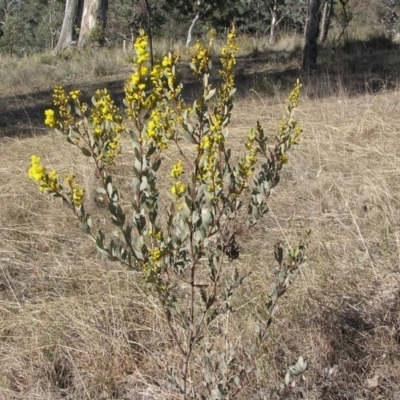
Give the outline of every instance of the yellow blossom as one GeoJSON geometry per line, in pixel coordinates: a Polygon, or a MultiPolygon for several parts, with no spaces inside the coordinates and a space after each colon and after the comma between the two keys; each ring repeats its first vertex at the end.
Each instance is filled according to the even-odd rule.
{"type": "Polygon", "coordinates": [[[154,239],[159,240],[161,240],[163,235],[162,236],[162,232],[160,231],[157,232],[152,230],[149,230],[148,235],[154,239]]]}
{"type": "Polygon", "coordinates": [[[150,56],[146,49],[148,44],[147,37],[143,32],[136,40],[134,45],[137,55],[137,63],[140,64],[149,59],[151,57],[150,56]]]}
{"type": "Polygon", "coordinates": [[[45,124],[53,128],[54,127],[56,126],[57,122],[56,117],[55,119],[55,114],[54,110],[50,109],[46,110],[45,111],[45,124]]]}
{"type": "Polygon", "coordinates": [[[65,179],[65,182],[71,187],[73,186],[76,178],[74,174],[68,173],[65,179]]]}
{"type": "Polygon", "coordinates": [[[81,91],[79,90],[74,90],[70,92],[70,95],[73,100],[77,100],[80,96],[81,95],[81,91]]]}
{"type": "Polygon", "coordinates": [[[171,192],[174,196],[179,197],[183,195],[185,193],[186,189],[186,185],[180,181],[176,181],[171,188],[171,192]]]}
{"type": "Polygon", "coordinates": [[[138,73],[136,72],[131,75],[131,80],[130,80],[133,85],[137,85],[140,81],[140,77],[138,73]]]}
{"type": "Polygon", "coordinates": [[[85,190],[84,189],[77,186],[76,185],[73,189],[72,197],[74,202],[76,206],[81,206],[83,202],[83,198],[85,193],[85,190]]]}
{"type": "Polygon", "coordinates": [[[202,149],[209,149],[211,146],[211,141],[209,136],[208,135],[205,135],[204,137],[203,135],[200,146],[202,149]]]}
{"type": "Polygon", "coordinates": [[[174,178],[178,178],[180,176],[184,173],[183,165],[181,160],[179,160],[173,167],[171,171],[170,176],[174,178]]]}
{"type": "Polygon", "coordinates": [[[149,255],[150,260],[153,264],[159,262],[163,254],[163,252],[159,247],[155,247],[155,248],[150,250],[150,257],[149,255]]]}
{"type": "Polygon", "coordinates": [[[284,153],[280,155],[280,159],[279,160],[281,164],[287,164],[288,162],[288,158],[287,154],[284,153]]]}
{"type": "Polygon", "coordinates": [[[40,182],[43,178],[44,177],[46,172],[46,168],[44,166],[40,165],[41,158],[35,155],[31,155],[31,166],[28,172],[28,176],[38,182],[40,182]]]}
{"type": "Polygon", "coordinates": [[[289,96],[289,99],[288,99],[291,104],[292,107],[297,107],[299,99],[300,94],[300,90],[302,86],[298,78],[292,91],[289,96]]]}
{"type": "Polygon", "coordinates": [[[162,61],[162,66],[165,67],[171,66],[171,60],[168,56],[164,56],[164,57],[162,61]]]}

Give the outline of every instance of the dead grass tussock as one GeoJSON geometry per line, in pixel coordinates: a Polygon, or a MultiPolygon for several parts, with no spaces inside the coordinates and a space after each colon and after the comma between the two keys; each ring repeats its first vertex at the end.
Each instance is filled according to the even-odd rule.
{"type": "MultiPolygon", "coordinates": [[[[332,97],[322,100],[304,100],[297,114],[304,124],[305,136],[299,147],[292,152],[280,186],[270,201],[271,213],[248,237],[241,238],[242,255],[234,264],[252,273],[234,301],[239,310],[216,322],[210,331],[221,345],[248,343],[257,320],[265,315],[266,289],[270,288],[275,267],[272,257],[272,246],[278,238],[295,245],[302,230],[309,227],[313,232],[309,251],[310,267],[296,277],[287,297],[281,304],[281,318],[277,319],[271,338],[257,364],[256,373],[247,383],[241,398],[255,399],[282,381],[287,366],[303,354],[309,361],[310,368],[293,393],[292,398],[322,399],[396,399],[400,391],[400,383],[397,371],[400,366],[399,275],[399,174],[397,133],[399,129],[397,92],[385,92],[374,96],[332,97]]],[[[29,139],[3,139],[0,143],[2,161],[0,241],[0,317],[3,323],[0,328],[0,397],[14,399],[156,399],[175,398],[165,378],[164,369],[178,359],[163,325],[161,311],[153,298],[145,295],[140,277],[116,264],[107,263],[98,256],[91,242],[78,229],[69,213],[57,201],[42,197],[26,176],[30,154],[42,154],[44,163],[64,174],[72,167],[86,187],[95,222],[100,226],[107,223],[93,201],[94,179],[89,164],[69,146],[50,135],[29,139]]],[[[258,118],[272,137],[282,112],[282,101],[250,97],[237,101],[231,133],[236,155],[250,127],[258,118]]],[[[129,205],[130,150],[127,140],[125,153],[116,172],[116,182],[122,182],[127,195],[122,199],[129,205]]],[[[173,152],[167,160],[166,172],[178,157],[173,152]]],[[[201,374],[201,365],[197,364],[195,374],[201,374]]],[[[170,183],[166,179],[163,184],[166,191],[170,183]]]]}

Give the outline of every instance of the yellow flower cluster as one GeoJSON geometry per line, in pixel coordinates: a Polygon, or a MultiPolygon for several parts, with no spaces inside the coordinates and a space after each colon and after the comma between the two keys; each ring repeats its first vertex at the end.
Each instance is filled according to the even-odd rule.
{"type": "Polygon", "coordinates": [[[161,231],[160,230],[158,231],[149,230],[148,235],[152,238],[158,240],[162,240],[162,238],[163,236],[161,231]]]}
{"type": "Polygon", "coordinates": [[[176,181],[171,188],[171,192],[174,196],[179,197],[180,197],[184,194],[186,190],[186,185],[182,182],[180,181],[176,181]]]}
{"type": "Polygon", "coordinates": [[[75,187],[73,190],[73,200],[76,206],[81,206],[83,202],[83,198],[85,193],[85,190],[82,188],[75,187]]]}
{"type": "Polygon", "coordinates": [[[41,158],[35,155],[31,155],[31,166],[28,172],[28,176],[38,182],[40,182],[43,178],[46,172],[46,168],[40,164],[41,160],[41,158]]]}
{"type": "Polygon", "coordinates": [[[68,125],[72,125],[74,121],[74,119],[71,113],[71,108],[69,104],[70,97],[66,94],[64,89],[60,86],[56,86],[54,89],[53,96],[53,103],[58,109],[61,118],[63,122],[64,123],[68,125]]]}
{"type": "Polygon", "coordinates": [[[245,146],[248,151],[246,155],[240,160],[238,165],[239,169],[239,177],[242,188],[247,188],[248,184],[249,177],[253,174],[254,168],[257,161],[257,148],[254,144],[255,138],[255,132],[253,131],[248,135],[247,140],[245,146]]]}
{"type": "Polygon", "coordinates": [[[112,141],[110,141],[106,147],[107,151],[106,154],[106,158],[105,165],[108,166],[115,165],[115,161],[114,160],[117,156],[121,154],[121,144],[119,135],[116,135],[112,141]]]}
{"type": "Polygon", "coordinates": [[[287,99],[288,106],[287,104],[286,115],[279,121],[278,128],[277,137],[281,139],[285,137],[286,135],[290,135],[289,144],[293,145],[297,144],[303,131],[302,124],[297,120],[292,117],[292,112],[298,105],[300,94],[300,90],[302,85],[298,79],[295,85],[287,99]]]}
{"type": "Polygon", "coordinates": [[[178,178],[180,176],[184,173],[183,164],[181,160],[179,160],[173,167],[171,171],[170,176],[174,178],[178,178]]]}
{"type": "Polygon", "coordinates": [[[148,262],[142,262],[141,265],[144,275],[144,277],[147,283],[155,284],[158,290],[165,291],[167,288],[167,283],[164,282],[160,275],[162,271],[162,260],[165,255],[165,248],[155,247],[150,250],[147,258],[148,262]]]}
{"type": "Polygon", "coordinates": [[[162,72],[158,77],[158,81],[156,78],[156,73],[152,73],[152,81],[156,92],[160,93],[164,92],[165,96],[168,100],[177,99],[182,87],[176,84],[176,80],[175,67],[179,61],[179,55],[177,54],[170,53],[164,57],[161,62],[162,72]]]}
{"type": "Polygon", "coordinates": [[[296,120],[296,121],[293,122],[293,136],[291,137],[290,144],[293,145],[298,144],[301,135],[303,131],[303,128],[301,122],[296,120]]]}
{"type": "MultiPolygon", "coordinates": [[[[235,55],[238,50],[238,47],[235,43],[236,31],[234,27],[228,35],[227,43],[221,50],[221,63],[223,67],[219,74],[222,74],[227,72],[231,75],[236,64],[236,60],[235,55]]],[[[233,84],[233,74],[232,77],[232,82],[228,82],[233,84]]]]}
{"type": "Polygon", "coordinates": [[[122,123],[122,117],[119,113],[119,108],[114,103],[109,93],[106,89],[101,90],[96,90],[94,98],[94,106],[91,111],[90,117],[93,125],[93,134],[96,139],[99,140],[105,144],[103,153],[98,155],[98,159],[104,160],[104,166],[110,166],[115,164],[114,160],[121,152],[120,133],[125,130],[125,126],[122,123]]]}
{"type": "Polygon", "coordinates": [[[154,65],[150,73],[148,67],[142,64],[137,65],[136,69],[132,74],[124,89],[126,101],[128,104],[128,114],[130,118],[135,118],[139,116],[142,109],[151,109],[156,103],[164,97],[169,100],[178,99],[181,88],[176,82],[175,66],[179,60],[179,56],[171,53],[162,59],[161,63],[154,65]],[[151,91],[145,92],[149,87],[149,78],[151,82],[151,91]]]}
{"type": "Polygon", "coordinates": [[[211,151],[206,154],[204,159],[204,163],[202,166],[199,179],[203,182],[207,183],[207,188],[208,192],[216,194],[216,193],[222,186],[222,180],[219,171],[218,161],[217,154],[217,148],[213,147],[211,151]]]}
{"type": "Polygon", "coordinates": [[[137,112],[140,112],[140,109],[149,105],[148,101],[146,101],[146,92],[145,92],[148,73],[148,67],[143,65],[138,65],[137,70],[133,72],[129,80],[125,86],[126,101],[130,104],[128,111],[131,110],[130,117],[133,117],[132,109],[133,110],[137,109],[137,112]]]}
{"type": "Polygon", "coordinates": [[[163,252],[161,248],[158,247],[152,248],[149,253],[149,258],[151,263],[154,264],[158,263],[161,259],[163,255],[163,252]]]}
{"type": "Polygon", "coordinates": [[[93,124],[96,128],[94,133],[98,136],[101,136],[102,130],[106,128],[104,123],[109,122],[113,122],[119,125],[115,127],[117,131],[121,132],[124,128],[120,125],[122,121],[122,117],[119,113],[119,109],[114,103],[107,89],[103,89],[101,90],[96,90],[94,98],[95,102],[94,107],[91,112],[91,119],[93,124]]]}
{"type": "Polygon", "coordinates": [[[148,38],[142,30],[139,36],[134,43],[134,47],[136,51],[135,69],[130,78],[127,82],[124,88],[126,101],[128,104],[128,115],[130,118],[134,118],[138,116],[142,108],[150,107],[150,99],[146,97],[146,91],[149,69],[144,63],[149,60],[150,56],[147,49],[148,42],[148,38]]]}
{"type": "Polygon", "coordinates": [[[201,41],[197,40],[195,45],[190,49],[189,53],[191,57],[191,67],[194,74],[200,76],[204,74],[209,72],[209,65],[211,58],[210,50],[213,39],[211,36],[209,46],[208,48],[204,47],[201,41]]]}
{"type": "Polygon", "coordinates": [[[287,164],[288,162],[288,157],[286,153],[282,153],[280,156],[279,160],[280,164],[287,164]]]}
{"type": "MultiPolygon", "coordinates": [[[[70,125],[75,121],[71,113],[71,108],[69,104],[69,96],[65,92],[63,88],[59,86],[54,88],[53,97],[53,104],[58,108],[61,119],[64,124],[70,125]]],[[[45,112],[45,124],[52,128],[56,126],[59,122],[55,115],[55,111],[51,109],[47,109],[45,112]]],[[[70,95],[74,97],[71,98],[78,98],[80,94],[80,91],[72,91],[70,95]]]]}
{"type": "Polygon", "coordinates": [[[35,155],[31,155],[31,166],[28,172],[28,176],[39,183],[39,190],[42,192],[54,192],[58,193],[62,189],[58,182],[58,175],[56,171],[52,171],[47,173],[45,167],[41,165],[41,158],[35,155]]]}
{"type": "Polygon", "coordinates": [[[201,137],[200,148],[204,150],[211,148],[209,147],[212,147],[212,142],[210,136],[211,135],[203,135],[202,139],[201,137]]]}
{"type": "Polygon", "coordinates": [[[65,179],[66,183],[67,183],[71,190],[72,200],[77,207],[81,206],[83,204],[83,200],[85,192],[85,190],[77,185],[75,175],[71,174],[68,174],[65,179]]]}
{"type": "Polygon", "coordinates": [[[134,47],[136,51],[137,55],[137,64],[141,64],[150,58],[148,51],[147,52],[148,39],[146,35],[144,35],[144,32],[141,32],[140,36],[137,38],[134,44],[134,47]]]}
{"type": "Polygon", "coordinates": [[[81,94],[81,90],[74,90],[70,92],[70,97],[74,100],[78,100],[80,98],[81,94]]]}
{"type": "Polygon", "coordinates": [[[277,153],[277,161],[282,165],[288,162],[287,150],[293,145],[295,145],[299,142],[303,129],[302,124],[298,120],[293,117],[293,111],[298,106],[300,94],[300,90],[302,85],[298,79],[293,89],[287,99],[287,105],[285,114],[279,123],[277,131],[277,138],[279,143],[276,149],[277,153]]]}
{"type": "Polygon", "coordinates": [[[218,189],[222,187],[222,180],[219,173],[218,156],[217,156],[219,148],[220,141],[218,140],[223,136],[218,133],[211,131],[211,134],[204,135],[201,139],[200,146],[199,146],[202,153],[202,161],[200,164],[199,173],[197,178],[204,183],[207,183],[207,190],[212,193],[215,193],[218,189]]]}
{"type": "MultiPolygon", "coordinates": [[[[218,146],[223,143],[225,139],[222,133],[223,125],[223,114],[217,113],[211,117],[211,122],[210,126],[211,134],[211,139],[210,139],[212,143],[209,147],[215,146],[213,145],[218,146]]],[[[223,106],[222,100],[218,99],[217,109],[219,109],[223,106]]]]}
{"type": "MultiPolygon", "coordinates": [[[[224,130],[229,122],[229,115],[232,108],[232,103],[234,90],[234,75],[233,71],[236,63],[235,54],[237,50],[235,43],[235,39],[236,33],[234,29],[228,35],[227,44],[222,48],[221,55],[221,60],[222,68],[219,72],[224,81],[220,87],[214,108],[214,112],[208,115],[208,122],[209,130],[204,133],[200,139],[199,149],[201,152],[201,160],[198,177],[196,178],[207,184],[207,190],[212,193],[218,199],[218,192],[223,187],[222,173],[220,163],[220,155],[225,139],[225,135],[224,130]]],[[[209,48],[204,48],[201,43],[197,42],[191,53],[194,72],[202,74],[207,72],[208,65],[210,58],[209,48]]],[[[251,158],[254,156],[252,152],[248,152],[247,159],[243,161],[243,166],[244,170],[255,161],[251,158]]],[[[207,85],[206,89],[206,95],[210,89],[207,85]]],[[[212,37],[209,42],[212,43],[212,37]]]]}
{"type": "Polygon", "coordinates": [[[134,71],[124,87],[125,95],[125,101],[128,117],[136,121],[137,127],[141,133],[140,141],[146,141],[153,142],[159,150],[163,150],[167,148],[169,142],[175,135],[177,131],[177,124],[183,119],[179,114],[179,107],[182,107],[180,97],[181,85],[177,85],[175,67],[179,59],[178,55],[170,53],[163,58],[160,62],[155,64],[150,72],[146,61],[150,58],[147,49],[148,39],[142,30],[134,45],[137,54],[134,67],[134,71]],[[150,115],[147,124],[143,123],[143,110],[150,110],[150,115]],[[163,103],[161,107],[155,107],[161,102],[163,103]],[[172,106],[171,100],[177,102],[172,106]]]}
{"type": "Polygon", "coordinates": [[[147,124],[147,128],[144,133],[144,138],[155,143],[156,146],[160,149],[167,149],[168,147],[169,138],[167,135],[168,128],[167,117],[167,112],[157,108],[152,110],[150,117],[147,124]]]}
{"type": "Polygon", "coordinates": [[[158,91],[162,90],[162,85],[159,85],[159,81],[160,81],[163,75],[164,67],[163,69],[162,62],[160,66],[160,64],[155,64],[151,72],[150,77],[154,88],[157,88],[157,92],[158,91]]]}
{"type": "Polygon", "coordinates": [[[288,100],[291,105],[292,108],[297,107],[298,105],[300,94],[300,90],[302,86],[302,85],[299,80],[298,78],[292,91],[289,96],[288,100]]]}
{"type": "MultiPolygon", "coordinates": [[[[176,198],[177,199],[183,196],[186,191],[186,186],[183,182],[179,180],[179,177],[184,174],[184,170],[182,161],[180,160],[174,165],[173,166],[169,176],[173,177],[176,181],[173,184],[170,190],[170,191],[176,198]]],[[[180,202],[177,206],[178,211],[182,210],[182,205],[180,202]]]]}
{"type": "Polygon", "coordinates": [[[224,143],[225,139],[222,133],[222,114],[217,114],[210,116],[210,128],[209,132],[203,135],[200,141],[199,147],[202,152],[202,157],[203,161],[200,168],[200,173],[198,178],[203,182],[207,183],[208,192],[216,193],[222,186],[222,180],[220,176],[218,157],[221,145],[224,143]]]}
{"type": "Polygon", "coordinates": [[[57,124],[57,119],[56,119],[54,110],[50,109],[46,110],[45,111],[45,124],[52,128],[56,126],[57,124]]]}
{"type": "Polygon", "coordinates": [[[216,107],[217,111],[217,115],[223,115],[226,105],[231,105],[232,103],[234,91],[234,68],[236,64],[236,53],[238,49],[237,45],[235,44],[236,32],[234,27],[228,35],[227,44],[221,49],[221,56],[220,60],[222,65],[222,69],[218,72],[222,78],[223,82],[220,88],[219,93],[219,100],[216,107]]]}

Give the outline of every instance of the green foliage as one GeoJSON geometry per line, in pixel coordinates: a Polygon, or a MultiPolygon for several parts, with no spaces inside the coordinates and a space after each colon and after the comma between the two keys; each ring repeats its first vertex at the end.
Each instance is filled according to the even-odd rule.
{"type": "MultiPolygon", "coordinates": [[[[220,85],[215,86],[210,82],[212,37],[208,45],[198,42],[191,50],[191,67],[202,88],[193,104],[187,105],[182,98],[182,85],[177,78],[178,55],[170,53],[150,69],[147,37],[142,33],[135,42],[136,58],[133,72],[125,86],[126,122],[106,90],[97,90],[90,106],[82,101],[79,89],[66,94],[61,87],[56,88],[53,97],[57,111],[47,109],[45,122],[69,143],[79,148],[84,156],[92,159],[99,182],[98,197],[107,204],[114,229],[109,232],[94,228],[91,217],[84,208],[85,194],[73,175],[67,174],[65,189],[60,183],[57,171],[48,172],[37,156],[33,156],[29,176],[39,183],[40,192],[61,198],[78,220],[82,231],[91,237],[102,255],[112,261],[117,261],[140,273],[149,292],[159,301],[170,338],[181,358],[178,364],[169,366],[168,373],[172,383],[183,398],[212,399],[234,398],[238,394],[262,353],[263,345],[270,335],[272,322],[278,315],[279,300],[288,290],[293,273],[307,264],[305,256],[306,240],[297,247],[285,250],[280,243],[276,244],[274,254],[278,266],[272,291],[263,307],[264,315],[258,325],[250,347],[222,346],[208,347],[207,342],[213,342],[213,332],[222,316],[232,312],[231,298],[248,276],[239,260],[240,249],[236,241],[237,237],[246,235],[268,211],[267,200],[280,181],[282,168],[287,161],[287,151],[298,143],[302,131],[301,124],[293,116],[298,103],[301,84],[297,82],[288,99],[285,113],[278,126],[275,143],[271,145],[259,123],[249,132],[241,157],[235,159],[229,146],[228,128],[234,103],[235,33],[233,29],[221,51],[220,85]],[[120,191],[113,182],[113,169],[121,152],[121,135],[129,133],[133,150],[130,211],[120,201],[120,191]],[[179,157],[166,175],[165,155],[174,147],[179,157]],[[188,378],[196,376],[195,365],[203,364],[203,373],[194,380],[188,378]],[[168,182],[169,190],[160,190],[160,182],[168,182]]],[[[307,364],[301,357],[297,364],[290,367],[282,388],[270,394],[283,393],[294,384],[295,377],[305,372],[307,364]]]]}
{"type": "Polygon", "coordinates": [[[292,31],[303,34],[305,29],[308,7],[308,0],[285,0],[283,9],[285,15],[282,23],[287,31],[292,31]]]}
{"type": "Polygon", "coordinates": [[[1,20],[0,51],[20,55],[25,55],[46,50],[51,50],[56,38],[56,30],[61,27],[64,7],[61,2],[57,1],[37,0],[35,1],[16,1],[8,2],[0,1],[0,16],[1,20]]]}
{"type": "Polygon", "coordinates": [[[168,13],[179,13],[173,18],[180,18],[181,22],[188,28],[191,21],[198,12],[202,26],[213,27],[217,32],[221,32],[228,28],[234,23],[239,31],[254,34],[266,34],[269,29],[271,21],[271,8],[276,2],[279,16],[284,20],[287,27],[293,24],[298,28],[298,25],[304,25],[305,19],[305,10],[308,3],[304,0],[271,0],[267,1],[259,0],[231,0],[227,1],[221,0],[207,0],[200,3],[183,1],[167,1],[167,7],[168,13]]]}
{"type": "MultiPolygon", "coordinates": [[[[169,1],[161,2],[154,0],[148,0],[151,16],[151,27],[155,38],[160,37],[176,40],[186,38],[190,24],[198,12],[200,21],[194,26],[193,37],[203,37],[211,27],[219,33],[225,34],[226,29],[234,22],[239,31],[259,35],[265,35],[269,30],[271,19],[270,7],[273,0],[267,2],[260,0],[231,0],[227,1],[215,0],[202,1],[199,5],[196,1],[169,1]]],[[[0,32],[0,48],[2,52],[24,55],[45,50],[51,51],[57,42],[63,21],[65,3],[59,0],[25,0],[27,1],[0,2],[0,16],[4,15],[0,32]]],[[[104,33],[100,28],[95,30],[90,41],[95,42],[103,42],[105,34],[106,43],[113,44],[136,37],[140,29],[144,29],[149,33],[150,21],[144,0],[122,0],[117,2],[109,2],[107,17],[107,25],[104,33]]],[[[285,29],[301,30],[305,20],[305,0],[298,1],[292,0],[283,1],[278,0],[280,13],[283,18],[285,29]]]]}
{"type": "MultiPolygon", "coordinates": [[[[130,0],[124,0],[116,2],[109,2],[108,15],[106,33],[107,38],[113,43],[123,40],[123,39],[128,40],[132,38],[132,35],[137,36],[140,29],[145,29],[148,33],[149,25],[149,17],[145,2],[144,1],[130,0]]],[[[150,8],[153,34],[159,36],[166,34],[163,28],[166,22],[167,16],[166,11],[157,0],[147,0],[150,8]]]]}
{"type": "Polygon", "coordinates": [[[91,29],[90,33],[86,39],[86,46],[92,46],[96,44],[100,44],[104,43],[104,30],[102,24],[98,22],[96,22],[95,28],[91,29]]]}
{"type": "Polygon", "coordinates": [[[400,24],[400,0],[384,0],[380,2],[377,10],[379,18],[383,25],[386,31],[386,33],[392,36],[399,32],[400,24]]]}

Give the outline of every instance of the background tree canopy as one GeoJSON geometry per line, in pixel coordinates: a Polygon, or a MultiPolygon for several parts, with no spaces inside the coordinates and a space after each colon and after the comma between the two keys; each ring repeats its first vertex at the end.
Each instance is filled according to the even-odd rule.
{"type": "MultiPolygon", "coordinates": [[[[271,26],[274,22],[272,9],[275,11],[278,23],[275,27],[275,34],[289,33],[303,33],[305,28],[308,0],[303,0],[148,0],[154,38],[161,37],[173,40],[185,40],[192,21],[198,14],[198,20],[191,35],[198,37],[204,34],[208,29],[213,28],[221,35],[234,22],[240,32],[252,35],[267,36],[271,33],[271,26]]],[[[51,51],[57,43],[61,30],[66,0],[0,0],[0,52],[21,55],[44,51],[51,51]]],[[[340,25],[348,22],[346,18],[351,18],[355,27],[368,27],[373,31],[379,31],[394,36],[399,29],[400,0],[334,0],[333,14],[331,20],[331,25],[340,25]]],[[[124,40],[129,40],[142,28],[148,29],[149,23],[149,15],[145,0],[108,1],[107,29],[105,33],[106,45],[118,45],[124,40]]],[[[322,6],[326,0],[321,0],[322,6]]]]}

